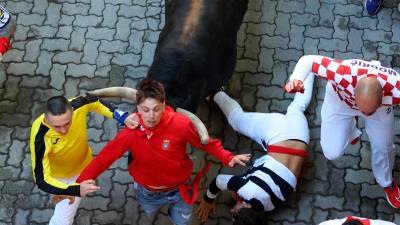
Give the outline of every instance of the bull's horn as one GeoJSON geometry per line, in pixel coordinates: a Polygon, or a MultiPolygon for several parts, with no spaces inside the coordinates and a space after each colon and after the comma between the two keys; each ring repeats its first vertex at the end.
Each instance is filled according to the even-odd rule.
{"type": "Polygon", "coordinates": [[[193,123],[196,129],[198,134],[199,134],[200,138],[202,144],[205,145],[208,143],[209,137],[208,131],[203,123],[197,116],[190,112],[186,110],[181,108],[177,108],[176,111],[188,117],[193,123]]]}
{"type": "Polygon", "coordinates": [[[89,91],[88,93],[95,96],[102,97],[113,97],[124,98],[134,102],[135,104],[136,102],[136,96],[137,90],[132,88],[124,87],[108,87],[110,88],[95,89],[97,90],[89,91]]]}
{"type": "MultiPolygon", "coordinates": [[[[111,87],[107,88],[104,88],[91,91],[88,92],[89,94],[100,97],[110,97],[125,98],[130,100],[136,103],[136,96],[137,90],[132,88],[124,87],[111,87]]],[[[202,122],[197,116],[190,112],[181,108],[177,108],[176,110],[177,112],[186,116],[191,120],[195,127],[200,138],[202,144],[205,145],[208,143],[209,135],[207,130],[205,126],[202,122]]]]}

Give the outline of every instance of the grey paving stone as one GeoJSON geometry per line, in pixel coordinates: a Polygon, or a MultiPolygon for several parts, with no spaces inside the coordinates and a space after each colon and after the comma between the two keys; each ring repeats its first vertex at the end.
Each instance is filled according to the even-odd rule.
{"type": "MultiPolygon", "coordinates": [[[[104,58],[106,57],[108,61],[109,61],[112,55],[109,54],[104,54],[107,53],[112,53],[116,52],[121,53],[126,53],[128,45],[128,44],[129,43],[117,40],[116,40],[112,41],[101,41],[101,43],[98,49],[100,51],[105,53],[99,53],[99,59],[100,57],[104,58]],[[107,55],[107,57],[105,56],[107,55]]],[[[100,64],[103,65],[107,65],[105,64],[100,64]]]]}
{"type": "Polygon", "coordinates": [[[360,170],[346,169],[345,181],[348,182],[356,184],[366,183],[370,184],[374,184],[375,182],[370,170],[360,170]]]}
{"type": "Polygon", "coordinates": [[[320,2],[318,1],[309,0],[305,0],[306,5],[305,10],[306,13],[319,14],[320,2]]]}
{"type": "MultiPolygon", "coordinates": [[[[288,49],[289,39],[288,37],[277,36],[273,36],[263,35],[261,40],[260,45],[261,47],[274,48],[278,48],[288,49]]],[[[258,43],[250,43],[254,45],[255,44],[257,44],[256,46],[258,47],[258,43]]],[[[262,63],[262,60],[261,61],[262,63]]]]}
{"type": "Polygon", "coordinates": [[[86,38],[90,38],[92,37],[88,34],[91,28],[90,26],[89,29],[77,27],[75,28],[74,28],[72,33],[71,36],[71,42],[69,48],[71,50],[78,51],[82,51],[85,43],[85,34],[87,31],[86,38]]]}
{"type": "Polygon", "coordinates": [[[315,39],[306,37],[304,41],[303,47],[304,49],[304,53],[307,54],[318,54],[318,49],[315,48],[316,45],[317,47],[319,43],[319,39],[315,39]]]}
{"type": "Polygon", "coordinates": [[[349,30],[348,25],[349,21],[348,17],[336,16],[335,15],[334,25],[334,29],[333,38],[335,38],[343,40],[347,40],[347,36],[349,35],[349,30]]]}
{"type": "Polygon", "coordinates": [[[66,96],[67,98],[71,98],[79,95],[78,86],[80,80],[76,78],[69,78],[65,80],[64,87],[65,92],[64,96],[66,96]]]}
{"type": "Polygon", "coordinates": [[[117,39],[124,41],[128,41],[129,36],[131,32],[129,31],[131,30],[130,25],[130,19],[122,18],[123,17],[119,18],[116,24],[116,33],[114,38],[117,39]]]}
{"type": "Polygon", "coordinates": [[[286,61],[297,61],[302,55],[302,51],[301,51],[294,49],[283,49],[277,48],[275,52],[275,56],[274,58],[275,60],[286,61]]]}
{"type": "Polygon", "coordinates": [[[84,77],[82,76],[90,77],[94,77],[94,72],[96,68],[97,67],[92,65],[86,64],[78,64],[68,63],[66,73],[67,76],[78,77],[84,77]]]}
{"type": "Polygon", "coordinates": [[[270,12],[268,13],[263,13],[261,18],[260,21],[261,22],[266,22],[273,23],[275,22],[276,12],[277,2],[275,1],[263,1],[262,7],[261,10],[263,12],[270,12]]]}
{"type": "Polygon", "coordinates": [[[31,221],[41,223],[45,223],[49,221],[51,217],[52,213],[53,210],[49,209],[33,209],[32,212],[30,219],[31,221]]]}
{"type": "Polygon", "coordinates": [[[103,28],[97,28],[89,27],[87,32],[86,34],[86,38],[87,38],[95,40],[103,40],[103,39],[111,41],[113,40],[113,37],[115,33],[115,29],[103,28]]]}
{"type": "MultiPolygon", "coordinates": [[[[334,181],[329,189],[328,193],[337,197],[342,197],[344,192],[345,188],[344,176],[345,172],[343,169],[339,169],[331,168],[330,171],[328,178],[330,181],[334,181]]],[[[337,209],[341,209],[343,207],[341,207],[337,209]]]]}
{"type": "Polygon", "coordinates": [[[151,43],[147,42],[145,42],[143,46],[142,52],[142,56],[140,61],[139,64],[141,66],[149,66],[152,64],[155,50],[156,48],[156,44],[151,43]]]}
{"type": "Polygon", "coordinates": [[[387,31],[392,31],[392,27],[393,21],[391,17],[392,11],[390,10],[382,10],[378,15],[377,13],[378,20],[377,29],[387,31]]]}
{"type": "Polygon", "coordinates": [[[101,16],[103,11],[105,7],[105,5],[104,1],[93,0],[89,0],[91,1],[90,5],[89,14],[94,14],[98,16],[101,16]]]}
{"type": "MultiPolygon", "coordinates": [[[[276,25],[274,24],[264,23],[260,24],[252,23],[247,23],[246,32],[248,34],[259,35],[257,36],[265,34],[269,36],[274,36],[274,32],[276,28],[276,25]]],[[[244,43],[245,41],[243,36],[243,40],[238,40],[237,44],[243,46],[244,46],[244,43]],[[243,44],[241,44],[242,42],[243,44]]],[[[242,26],[241,29],[244,29],[245,27],[246,26],[242,26]]],[[[241,33],[239,30],[239,34],[241,33]]]]}
{"type": "Polygon", "coordinates": [[[64,3],[63,2],[61,11],[63,14],[70,15],[74,15],[78,14],[83,15],[87,15],[90,7],[88,4],[79,3],[75,3],[71,4],[72,3],[64,3]]]}
{"type": "MultiPolygon", "coordinates": [[[[22,58],[24,57],[25,53],[25,51],[23,51],[16,49],[9,49],[11,50],[7,51],[7,55],[6,53],[2,59],[2,62],[22,62],[22,58]]],[[[4,71],[3,67],[2,70],[3,71],[4,71]]]]}
{"type": "Polygon", "coordinates": [[[85,27],[95,27],[101,24],[103,18],[98,16],[92,15],[76,15],[73,24],[74,26],[85,27]]]}
{"type": "Polygon", "coordinates": [[[305,4],[304,2],[292,1],[279,1],[277,5],[277,6],[276,10],[280,12],[287,13],[291,13],[295,12],[300,13],[304,13],[305,4]]]}
{"type": "Polygon", "coordinates": [[[298,34],[302,34],[305,30],[305,28],[306,27],[302,26],[291,25],[291,29],[289,33],[290,37],[290,41],[288,47],[290,48],[294,48],[298,50],[302,50],[303,49],[302,47],[304,42],[304,38],[303,36],[299,36],[298,34]]]}
{"type": "MultiPolygon", "coordinates": [[[[36,9],[40,4],[35,5],[34,9],[33,7],[33,4],[29,2],[17,1],[18,2],[12,1],[7,1],[7,7],[13,15],[14,14],[25,13],[30,11],[33,8],[32,12],[35,13],[36,13],[35,7],[36,9]]],[[[40,3],[42,3],[41,1],[40,3]]]]}
{"type": "Polygon", "coordinates": [[[18,24],[27,25],[42,25],[45,18],[45,16],[37,14],[28,14],[20,13],[18,19],[18,24]]]}
{"type": "Polygon", "coordinates": [[[313,224],[319,224],[319,223],[327,220],[328,218],[328,212],[325,210],[321,210],[317,208],[315,208],[314,211],[313,218],[312,216],[313,224]]]}
{"type": "Polygon", "coordinates": [[[58,64],[53,64],[50,75],[51,79],[50,86],[51,86],[59,90],[62,90],[65,80],[65,72],[67,68],[67,66],[66,65],[58,64]]]}
{"type": "Polygon", "coordinates": [[[68,49],[68,45],[70,44],[70,40],[60,39],[43,39],[43,42],[41,46],[41,49],[51,51],[67,51],[68,49]]]}
{"type": "Polygon", "coordinates": [[[50,38],[54,37],[57,31],[58,30],[54,27],[48,26],[49,25],[41,26],[32,25],[30,30],[27,35],[29,36],[27,37],[38,39],[36,38],[41,38],[45,37],[50,38]]]}
{"type": "Polygon", "coordinates": [[[131,52],[135,54],[140,54],[143,46],[143,42],[142,40],[144,33],[143,31],[139,31],[133,30],[130,35],[129,38],[128,52],[131,52]]]}
{"type": "Polygon", "coordinates": [[[243,22],[252,22],[256,23],[260,22],[260,19],[262,15],[262,13],[257,11],[252,10],[248,10],[243,19],[243,22]]]}
{"type": "Polygon", "coordinates": [[[60,52],[54,55],[53,60],[53,62],[64,64],[69,63],[81,63],[81,58],[83,54],[82,52],[76,51],[67,51],[63,52],[60,52]]]}
{"type": "Polygon", "coordinates": [[[118,54],[116,53],[112,59],[112,63],[117,64],[121,66],[125,66],[130,65],[135,66],[139,65],[139,60],[141,59],[140,55],[132,54],[118,54]]]}
{"type": "Polygon", "coordinates": [[[27,36],[27,31],[28,33],[29,27],[27,26],[19,25],[16,30],[14,34],[14,38],[13,36],[14,41],[25,40],[26,40],[27,36]]]}
{"type": "Polygon", "coordinates": [[[372,42],[383,41],[390,44],[392,36],[391,32],[374,31],[372,30],[364,29],[363,40],[368,40],[372,42]]]}
{"type": "MultiPolygon", "coordinates": [[[[38,67],[36,70],[36,74],[39,75],[49,76],[50,75],[50,71],[52,68],[52,59],[54,55],[54,53],[46,51],[40,51],[40,55],[37,60],[38,60],[38,67]]],[[[54,68],[54,65],[53,66],[54,68]]]]}
{"type": "Polygon", "coordinates": [[[13,223],[16,224],[28,224],[28,220],[29,214],[30,212],[27,210],[17,209],[16,212],[15,217],[13,219],[13,223]]]}
{"type": "Polygon", "coordinates": [[[98,48],[100,44],[100,41],[97,41],[87,40],[85,45],[84,48],[84,54],[82,60],[83,63],[95,64],[98,56],[98,48]]]}
{"type": "Polygon", "coordinates": [[[335,7],[334,12],[336,15],[347,16],[357,15],[361,15],[361,14],[363,10],[363,6],[360,4],[335,4],[335,7]]]}
{"type": "Polygon", "coordinates": [[[367,17],[350,16],[350,22],[349,24],[350,28],[363,29],[367,29],[376,30],[377,22],[377,20],[372,20],[367,17]]]}
{"type": "Polygon", "coordinates": [[[290,15],[278,12],[275,20],[276,26],[275,34],[281,36],[287,37],[289,34],[290,26],[289,22],[290,18],[290,15]]]}
{"type": "Polygon", "coordinates": [[[323,49],[325,51],[340,51],[345,52],[348,44],[347,41],[345,41],[338,39],[330,39],[320,38],[320,41],[318,47],[319,49],[323,49]]]}
{"type": "Polygon", "coordinates": [[[52,27],[57,27],[59,20],[61,23],[60,17],[61,19],[61,10],[62,6],[59,4],[57,4],[50,2],[48,7],[46,11],[47,18],[44,24],[54,26],[52,27]]]}
{"type": "Polygon", "coordinates": [[[126,17],[130,18],[135,17],[143,18],[145,17],[146,7],[138,5],[134,5],[132,6],[127,6],[121,7],[119,11],[118,12],[118,16],[126,17]]]}
{"type": "Polygon", "coordinates": [[[17,75],[27,75],[34,76],[37,65],[36,63],[24,62],[20,63],[10,63],[10,64],[7,70],[7,73],[17,75]]]}
{"type": "Polygon", "coordinates": [[[320,6],[319,12],[320,18],[320,24],[323,26],[328,27],[332,27],[333,25],[334,19],[334,15],[333,13],[334,9],[334,5],[332,4],[321,3],[320,6]]]}
{"type": "Polygon", "coordinates": [[[118,19],[117,16],[117,12],[119,11],[120,7],[115,5],[107,4],[106,3],[103,13],[103,21],[102,23],[103,27],[107,27],[114,28],[118,19]]]}
{"type": "Polygon", "coordinates": [[[15,167],[19,167],[21,162],[23,159],[23,150],[25,146],[25,142],[20,141],[18,140],[14,140],[12,143],[12,144],[9,149],[9,157],[7,161],[7,165],[13,166],[15,167]]]}
{"type": "Polygon", "coordinates": [[[349,183],[346,183],[346,188],[344,193],[344,197],[345,201],[344,206],[345,209],[351,210],[355,212],[359,212],[361,207],[360,194],[359,194],[361,189],[360,185],[353,184],[349,183]]]}
{"type": "Polygon", "coordinates": [[[333,28],[323,27],[316,27],[306,26],[306,29],[304,35],[311,38],[328,38],[326,39],[332,38],[332,37],[334,30],[333,28]]]}
{"type": "Polygon", "coordinates": [[[62,25],[72,25],[74,20],[75,20],[75,17],[74,16],[70,16],[66,15],[63,14],[63,16],[62,14],[59,20],[59,24],[62,25]]]}
{"type": "Polygon", "coordinates": [[[110,200],[108,197],[96,196],[91,196],[87,198],[86,197],[85,202],[82,202],[81,205],[82,207],[88,210],[99,209],[103,210],[107,210],[107,205],[109,204],[110,200]]]}
{"type": "Polygon", "coordinates": [[[310,25],[313,26],[317,26],[319,21],[319,16],[314,14],[304,14],[292,13],[291,16],[291,21],[290,19],[291,24],[294,24],[302,26],[310,25]]]}
{"type": "Polygon", "coordinates": [[[35,62],[39,56],[40,52],[39,50],[42,42],[42,40],[35,40],[27,42],[26,47],[26,53],[24,58],[24,62],[25,61],[35,62]]]}
{"type": "MultiPolygon", "coordinates": [[[[34,8],[32,10],[33,13],[44,14],[45,14],[46,10],[47,9],[49,5],[47,1],[45,0],[37,0],[35,3],[34,8]]],[[[26,11],[26,8],[25,9],[26,11]]]]}
{"type": "Polygon", "coordinates": [[[81,225],[92,224],[91,222],[91,218],[93,218],[93,212],[91,211],[81,209],[81,210],[78,211],[77,216],[76,216],[74,221],[76,225],[81,225]]]}

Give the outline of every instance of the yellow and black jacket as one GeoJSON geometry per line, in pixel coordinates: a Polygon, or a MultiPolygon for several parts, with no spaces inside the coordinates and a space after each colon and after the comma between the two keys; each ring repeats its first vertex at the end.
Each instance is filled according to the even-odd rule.
{"type": "Polygon", "coordinates": [[[67,133],[63,135],[53,130],[50,126],[45,123],[43,114],[36,119],[33,124],[31,129],[30,146],[33,174],[36,183],[40,189],[48,193],[60,195],[69,195],[80,196],[80,189],[78,184],[68,185],[59,181],[54,178],[70,178],[80,174],[80,173],[92,159],[92,152],[88,144],[87,131],[87,112],[95,112],[109,118],[113,118],[113,112],[115,108],[109,104],[93,96],[88,95],[74,98],[69,100],[73,108],[72,123],[67,133]]]}

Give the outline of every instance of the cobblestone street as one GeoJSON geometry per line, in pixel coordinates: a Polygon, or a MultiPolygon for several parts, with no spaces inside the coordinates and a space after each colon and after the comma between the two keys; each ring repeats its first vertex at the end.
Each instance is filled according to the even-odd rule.
{"type": "MultiPolygon", "coordinates": [[[[54,95],[63,95],[70,98],[94,89],[113,86],[136,87],[137,82],[144,77],[151,63],[160,31],[164,25],[164,0],[0,0],[3,5],[16,17],[17,27],[12,46],[0,65],[0,225],[42,225],[47,224],[54,210],[50,195],[38,189],[33,182],[29,144],[30,126],[34,119],[42,113],[45,102],[54,95]]],[[[247,111],[270,112],[285,112],[294,94],[285,94],[280,87],[285,84],[297,61],[304,54],[318,54],[343,59],[357,58],[370,60],[376,59],[400,72],[400,14],[397,8],[399,1],[386,0],[383,9],[375,16],[368,16],[361,0],[249,0],[249,7],[238,35],[237,46],[238,54],[236,70],[227,86],[227,92],[238,100],[247,111]]],[[[306,114],[311,132],[309,167],[305,167],[296,191],[284,207],[267,214],[268,224],[285,225],[311,225],[330,219],[353,215],[388,220],[400,225],[400,213],[388,205],[382,188],[377,185],[371,170],[371,149],[364,129],[362,139],[358,144],[349,146],[344,156],[337,160],[327,161],[322,153],[320,143],[320,112],[325,91],[325,81],[317,78],[314,87],[314,96],[306,114]]],[[[135,200],[132,179],[127,170],[127,156],[123,157],[96,180],[102,189],[95,194],[83,199],[75,220],[75,225],[123,225],[144,224],[144,213],[135,200]]],[[[261,154],[261,148],[247,138],[234,132],[215,104],[204,101],[197,113],[206,124],[212,136],[220,138],[226,148],[236,153],[250,153],[261,154]]],[[[92,149],[97,154],[106,143],[115,136],[118,130],[116,121],[91,114],[88,132],[92,149]]],[[[214,163],[202,186],[203,191],[218,172],[225,171],[241,172],[243,168],[227,169],[210,156],[198,150],[190,149],[197,170],[206,160],[214,163]]],[[[230,207],[234,204],[229,193],[224,193],[218,200],[217,213],[212,215],[206,225],[231,225],[230,207]]],[[[397,107],[395,113],[396,151],[395,178],[400,181],[400,113],[397,107]]],[[[157,216],[153,224],[160,225],[170,224],[165,207],[157,216]]],[[[113,100],[122,108],[133,112],[134,108],[130,103],[113,100]]],[[[192,224],[202,224],[195,217],[192,224]]]]}

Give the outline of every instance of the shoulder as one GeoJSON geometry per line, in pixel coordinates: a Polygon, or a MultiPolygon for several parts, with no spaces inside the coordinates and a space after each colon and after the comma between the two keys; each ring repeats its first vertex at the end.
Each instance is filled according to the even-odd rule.
{"type": "Polygon", "coordinates": [[[80,96],[70,99],[69,100],[74,110],[75,110],[81,107],[97,101],[99,100],[99,98],[91,95],[86,95],[84,96],[80,96]]]}

